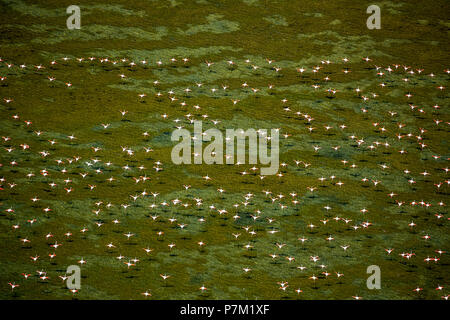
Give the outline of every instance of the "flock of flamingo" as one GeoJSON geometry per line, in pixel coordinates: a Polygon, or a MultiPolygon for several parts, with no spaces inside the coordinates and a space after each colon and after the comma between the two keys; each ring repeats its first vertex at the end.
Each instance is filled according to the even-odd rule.
{"type": "MultiPolygon", "coordinates": [[[[446,205],[449,186],[446,139],[450,122],[446,108],[446,84],[450,70],[431,70],[397,63],[383,64],[370,57],[322,60],[313,66],[284,67],[284,63],[269,59],[256,62],[249,58],[231,58],[220,61],[198,61],[197,65],[187,57],[141,61],[92,56],[84,58],[65,57],[34,65],[0,59],[1,135],[0,198],[3,265],[9,266],[0,290],[4,298],[16,298],[52,284],[56,291],[83,299],[83,287],[91,285],[92,277],[81,279],[81,289],[66,289],[65,282],[69,276],[64,269],[70,264],[102,274],[102,265],[93,256],[112,258],[119,277],[127,278],[133,270],[140,281],[130,283],[131,298],[161,298],[160,291],[184,286],[166,264],[171,256],[190,261],[182,252],[194,252],[199,259],[210,250],[227,250],[220,261],[229,261],[233,277],[215,269],[197,285],[188,286],[190,297],[212,297],[236,277],[235,287],[265,280],[275,293],[295,298],[321,297],[321,290],[331,290],[343,282],[348,288],[348,297],[340,293],[339,298],[358,299],[370,298],[365,272],[373,256],[390,266],[388,270],[381,265],[382,293],[395,287],[395,280],[408,275],[407,268],[420,270],[415,282],[402,283],[403,297],[448,298],[448,219],[446,205]],[[238,119],[243,114],[280,126],[280,170],[273,176],[259,175],[259,166],[237,163],[230,165],[177,166],[170,163],[170,148],[159,140],[162,128],[190,128],[197,119],[221,130],[231,124],[230,115],[238,119]],[[75,74],[86,72],[87,64],[96,70],[94,77],[108,76],[118,95],[135,96],[118,108],[97,102],[97,96],[87,96],[86,115],[79,108],[56,133],[51,104],[40,117],[31,118],[33,105],[23,104],[32,95],[38,105],[53,92],[70,107],[72,96],[83,96],[97,85],[75,74]],[[194,67],[200,70],[196,80],[189,84],[168,83],[152,74],[150,70],[187,70],[194,67]],[[127,84],[141,72],[153,77],[141,91],[116,89],[127,84]],[[36,85],[47,90],[15,89],[25,77],[33,77],[36,85]],[[141,112],[143,108],[154,116],[148,127],[141,112]],[[215,68],[231,72],[214,80],[215,68]],[[131,135],[125,143],[114,132],[131,135]],[[321,102],[337,109],[319,110],[321,102]],[[78,200],[89,205],[70,209],[78,200]],[[272,109],[258,102],[265,99],[273,104],[272,109]],[[73,70],[62,79],[65,69],[73,70]],[[240,69],[242,79],[234,75],[240,69]]],[[[269,297],[262,291],[259,298],[269,297]]],[[[179,279],[190,279],[188,273],[179,279]]]]}

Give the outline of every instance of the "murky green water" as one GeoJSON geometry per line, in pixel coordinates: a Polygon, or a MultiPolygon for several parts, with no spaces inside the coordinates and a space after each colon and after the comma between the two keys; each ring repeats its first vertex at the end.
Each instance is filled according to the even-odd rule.
{"type": "Polygon", "coordinates": [[[0,182],[0,298],[7,299],[351,299],[357,295],[365,299],[439,299],[449,294],[448,257],[448,246],[448,131],[449,5],[445,0],[422,3],[381,1],[381,30],[366,29],[368,1],[172,1],[81,1],[81,30],[66,29],[68,1],[37,1],[1,0],[0,39],[0,116],[1,153],[0,182]],[[247,128],[261,129],[280,128],[280,175],[261,177],[252,165],[173,165],[171,134],[179,125],[191,130],[193,120],[203,120],[203,128],[247,128]],[[72,264],[81,266],[81,289],[73,295],[60,277],[72,264]],[[366,285],[369,265],[380,266],[381,290],[369,290],[366,285]],[[49,278],[41,278],[37,271],[44,271],[49,278]],[[13,290],[8,283],[20,285],[13,290]]]}

